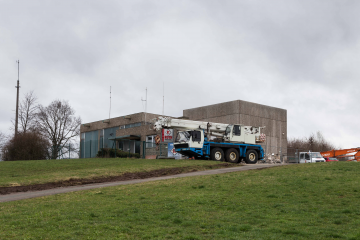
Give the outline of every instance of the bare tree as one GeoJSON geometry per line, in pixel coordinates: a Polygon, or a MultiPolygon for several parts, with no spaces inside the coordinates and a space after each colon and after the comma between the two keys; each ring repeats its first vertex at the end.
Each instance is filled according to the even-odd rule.
{"type": "Polygon", "coordinates": [[[316,143],[316,139],[313,133],[307,138],[308,149],[311,151],[315,151],[314,150],[317,144],[316,143]]]}
{"type": "Polygon", "coordinates": [[[336,148],[333,144],[326,140],[320,131],[319,130],[316,134],[316,135],[312,133],[309,137],[305,138],[298,138],[288,139],[288,149],[297,149],[303,151],[309,151],[309,150],[318,152],[327,151],[331,150],[336,148]]]}
{"type": "Polygon", "coordinates": [[[34,130],[36,121],[36,116],[37,108],[36,103],[37,99],[35,95],[34,97],[33,91],[30,92],[24,95],[26,96],[20,104],[19,109],[19,116],[21,131],[25,133],[30,130],[34,130]]]}
{"type": "MultiPolygon", "coordinates": [[[[2,155],[3,151],[3,147],[4,147],[7,141],[7,137],[4,133],[0,132],[0,155],[2,155]]],[[[1,161],[1,157],[0,159],[1,161]]]]}
{"type": "Polygon", "coordinates": [[[60,154],[63,154],[62,150],[66,150],[65,146],[74,140],[74,138],[80,134],[80,127],[81,121],[80,117],[75,117],[75,111],[71,107],[67,101],[56,100],[51,102],[49,106],[45,107],[41,105],[38,106],[37,121],[37,128],[43,136],[47,138],[52,145],[51,150],[50,158],[54,159],[58,158],[60,154]]]}
{"type": "MultiPolygon", "coordinates": [[[[37,107],[36,102],[37,104],[37,98],[34,94],[33,91],[32,91],[25,94],[24,99],[20,102],[19,107],[18,114],[19,124],[20,122],[19,132],[21,132],[25,133],[29,131],[34,131],[36,126],[36,119],[37,107]]],[[[12,120],[13,125],[15,126],[15,122],[12,120]]]]}

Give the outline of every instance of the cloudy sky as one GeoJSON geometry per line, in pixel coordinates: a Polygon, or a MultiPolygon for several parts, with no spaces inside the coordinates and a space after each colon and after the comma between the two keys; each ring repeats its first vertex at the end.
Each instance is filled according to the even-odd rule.
{"type": "Polygon", "coordinates": [[[10,135],[11,120],[15,114],[17,69],[16,60],[20,59],[20,99],[26,93],[33,90],[40,104],[47,105],[54,99],[67,99],[85,123],[107,118],[109,114],[109,88],[112,87],[112,117],[145,111],[141,98],[145,98],[145,88],[148,88],[148,112],[162,114],[163,83],[165,86],[165,115],[180,117],[184,109],[240,99],[261,104],[287,109],[288,117],[288,137],[305,137],[320,130],[329,141],[343,148],[360,146],[359,102],[360,90],[360,30],[360,1],[338,0],[241,0],[237,1],[217,0],[175,0],[105,0],[101,1],[81,0],[16,0],[0,0],[0,131],[10,135]]]}

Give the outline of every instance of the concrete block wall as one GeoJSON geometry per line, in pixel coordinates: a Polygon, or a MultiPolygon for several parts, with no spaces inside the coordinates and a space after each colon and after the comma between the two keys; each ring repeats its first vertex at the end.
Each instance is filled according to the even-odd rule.
{"type": "Polygon", "coordinates": [[[267,135],[266,141],[262,146],[270,152],[282,148],[282,153],[286,155],[287,147],[287,110],[268,106],[249,102],[240,100],[233,101],[189,109],[183,110],[183,116],[187,117],[192,120],[206,121],[222,123],[236,124],[240,124],[254,126],[267,126],[263,131],[267,135]]]}

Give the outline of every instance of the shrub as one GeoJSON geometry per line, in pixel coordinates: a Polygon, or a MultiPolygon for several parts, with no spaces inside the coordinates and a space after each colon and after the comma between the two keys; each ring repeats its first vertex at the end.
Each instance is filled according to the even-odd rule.
{"type": "Polygon", "coordinates": [[[97,154],[97,157],[113,157],[126,158],[130,157],[131,158],[140,158],[140,154],[138,153],[131,153],[127,152],[117,149],[115,149],[103,148],[99,150],[97,154]]]}
{"type": "Polygon", "coordinates": [[[3,161],[29,160],[40,160],[47,159],[49,154],[48,150],[50,146],[48,141],[42,137],[39,133],[35,132],[23,132],[19,133],[8,141],[4,146],[2,150],[3,154],[3,161]]]}

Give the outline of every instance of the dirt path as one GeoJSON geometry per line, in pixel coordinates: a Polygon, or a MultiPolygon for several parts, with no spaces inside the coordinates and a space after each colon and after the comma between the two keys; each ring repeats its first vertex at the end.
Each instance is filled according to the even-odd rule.
{"type": "Polygon", "coordinates": [[[177,168],[170,170],[166,168],[166,175],[163,170],[157,170],[144,173],[136,173],[138,176],[130,174],[126,177],[124,177],[125,174],[120,176],[105,178],[109,181],[103,183],[104,178],[99,179],[80,179],[69,180],[71,184],[78,186],[74,186],[63,184],[59,186],[54,186],[49,188],[50,185],[46,184],[40,184],[34,188],[32,187],[36,185],[28,186],[28,189],[16,191],[6,192],[11,194],[4,195],[0,195],[0,202],[6,202],[38,197],[51,195],[70,192],[93,189],[95,188],[108,187],[112,186],[133,184],[151,181],[165,180],[168,179],[196,176],[217,174],[258,169],[268,168],[278,166],[283,166],[288,164],[256,164],[254,165],[248,165],[229,168],[223,168],[211,170],[182,173],[180,172],[184,171],[177,168]],[[49,186],[47,188],[41,188],[41,185],[49,186]],[[168,175],[173,174],[175,175],[168,175]],[[102,181],[95,181],[100,180],[102,181]]]}

